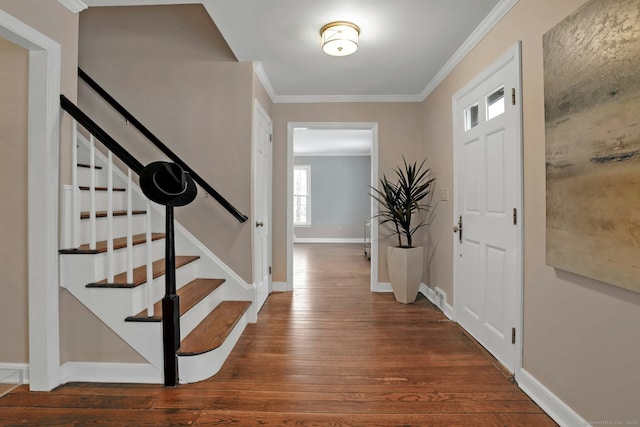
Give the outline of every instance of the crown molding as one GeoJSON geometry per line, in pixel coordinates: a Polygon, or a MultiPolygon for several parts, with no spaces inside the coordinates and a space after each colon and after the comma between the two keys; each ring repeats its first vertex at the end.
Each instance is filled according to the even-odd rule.
{"type": "Polygon", "coordinates": [[[78,13],[88,8],[87,4],[86,4],[81,0],[58,0],[58,2],[74,13],[78,13]]]}
{"type": "Polygon", "coordinates": [[[278,95],[275,91],[260,61],[253,61],[253,68],[254,72],[262,84],[265,90],[273,103],[337,103],[360,102],[421,102],[422,100],[419,95],[278,95]]]}
{"type": "Polygon", "coordinates": [[[364,102],[368,103],[383,102],[420,102],[424,100],[420,95],[287,95],[277,95],[274,100],[275,103],[357,103],[364,102]]]}
{"type": "Polygon", "coordinates": [[[511,9],[519,0],[501,0],[494,8],[491,12],[481,23],[440,70],[436,75],[426,86],[419,95],[421,101],[424,101],[435,89],[471,51],[494,27],[511,9]]]}
{"type": "Polygon", "coordinates": [[[273,87],[265,72],[261,62],[257,61],[253,61],[253,68],[254,72],[263,86],[265,90],[273,103],[277,102],[275,100],[277,96],[273,87]]]}

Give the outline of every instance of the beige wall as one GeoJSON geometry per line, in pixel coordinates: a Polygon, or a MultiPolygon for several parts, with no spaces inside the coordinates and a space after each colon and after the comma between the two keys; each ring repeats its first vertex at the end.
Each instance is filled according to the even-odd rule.
{"type": "MultiPolygon", "coordinates": [[[[21,0],[0,0],[0,8],[11,15],[60,44],[61,48],[61,93],[66,95],[70,99],[75,101],[77,97],[77,83],[78,33],[78,15],[71,12],[57,1],[21,0]]],[[[69,141],[70,137],[70,121],[67,117],[63,116],[61,124],[61,148],[60,152],[61,166],[60,170],[61,182],[68,183],[71,179],[70,165],[71,153],[69,141]]]]}
{"type": "MultiPolygon", "coordinates": [[[[640,327],[640,295],[549,267],[545,263],[544,117],[542,71],[542,34],[582,4],[584,0],[521,0],[423,104],[271,104],[252,71],[251,64],[237,64],[216,31],[203,17],[199,6],[159,7],[150,17],[135,8],[93,9],[82,13],[93,28],[83,30],[83,45],[97,48],[93,51],[82,50],[83,66],[118,97],[162,138],[187,160],[247,215],[250,207],[250,136],[251,98],[256,97],[274,120],[274,244],[273,249],[274,281],[286,281],[286,165],[287,123],[307,121],[359,121],[379,123],[379,173],[388,173],[405,156],[418,159],[427,154],[438,179],[438,186],[452,189],[451,96],[519,39],[523,41],[524,179],[525,208],[524,313],[524,368],[587,420],[638,420],[639,371],[637,361],[640,345],[635,338],[640,327]],[[179,122],[168,100],[190,110],[190,121],[179,122]],[[206,81],[197,94],[189,90],[185,81],[206,81]],[[164,18],[161,28],[151,24],[164,18]]],[[[61,299],[62,346],[63,360],[137,361],[138,356],[65,292],[61,299]],[[89,341],[93,350],[83,350],[89,341]]],[[[63,44],[62,92],[75,100],[76,80],[77,17],[53,1],[0,0],[0,8],[63,44]]],[[[203,240],[247,280],[251,281],[250,227],[238,225],[211,201],[199,197],[198,206],[178,212],[185,225],[212,230],[203,240]]],[[[12,262],[2,253],[2,288],[10,287],[14,295],[10,304],[0,306],[0,323],[14,325],[9,334],[0,328],[2,341],[16,343],[8,352],[0,351],[1,362],[25,362],[27,354],[25,247],[19,244],[27,233],[23,224],[12,238],[23,261],[12,262]]],[[[453,300],[451,221],[453,217],[452,202],[439,202],[435,221],[424,241],[433,255],[425,281],[446,291],[451,304],[453,300]]],[[[0,44],[0,74],[13,64],[22,76],[25,52],[0,44]],[[17,59],[4,62],[6,53],[17,59]]],[[[0,136],[25,144],[25,124],[9,128],[0,116],[0,136]]],[[[14,186],[2,189],[2,195],[24,205],[24,190],[14,186]]],[[[386,241],[380,241],[380,281],[388,280],[384,258],[386,241]]],[[[16,149],[13,166],[26,163],[26,150],[16,149]]],[[[65,143],[61,154],[63,166],[69,149],[65,143]]],[[[14,89],[24,91],[24,83],[16,83],[14,89]]],[[[105,114],[112,125],[117,120],[105,114]]]]}
{"type": "MultiPolygon", "coordinates": [[[[2,218],[3,251],[1,255],[0,268],[3,292],[8,291],[10,296],[1,299],[0,307],[0,340],[11,345],[0,346],[0,362],[19,363],[28,362],[28,326],[27,322],[28,304],[27,297],[28,283],[27,268],[27,204],[26,186],[27,166],[27,73],[26,51],[13,47],[2,40],[0,49],[2,56],[0,63],[0,86],[2,87],[0,129],[3,150],[2,163],[2,195],[4,200],[2,218]],[[22,176],[23,180],[15,178],[22,176]]],[[[56,1],[14,0],[0,0],[0,8],[24,23],[55,41],[61,44],[61,91],[72,100],[76,99],[76,84],[78,17],[56,1]]],[[[67,167],[61,167],[61,183],[69,176],[70,145],[65,138],[70,135],[69,120],[63,118],[61,125],[61,162],[67,167]]],[[[66,312],[62,311],[61,322],[65,322],[66,312]]],[[[60,295],[64,300],[64,290],[60,295]]],[[[29,209],[39,209],[35,206],[29,209]]]]}
{"type": "MultiPolygon", "coordinates": [[[[253,72],[251,63],[238,63],[203,7],[198,5],[92,8],[82,11],[80,21],[80,66],[108,91],[190,166],[242,212],[250,216],[251,134],[253,72]]],[[[246,281],[252,284],[251,245],[251,227],[240,223],[201,190],[195,203],[176,211],[177,219],[246,281]]],[[[79,89],[79,104],[144,164],[163,158],[133,127],[129,126],[81,82],[79,89]]]]}
{"type": "Polygon", "coordinates": [[[0,161],[0,192],[3,202],[0,206],[0,234],[4,243],[0,246],[0,286],[3,296],[0,300],[0,342],[11,344],[0,346],[0,362],[24,363],[28,361],[28,292],[27,280],[28,276],[27,255],[27,177],[28,51],[0,37],[0,145],[3,151],[0,161]]]}
{"type": "MultiPolygon", "coordinates": [[[[379,176],[392,173],[392,169],[402,162],[403,155],[408,159],[420,159],[426,156],[420,122],[420,103],[335,103],[311,104],[273,104],[274,138],[273,161],[273,282],[286,282],[286,235],[287,123],[293,122],[378,122],[378,158],[379,176]]],[[[394,241],[383,238],[388,234],[384,230],[380,230],[379,255],[379,282],[389,282],[386,264],[386,247],[394,241]]]]}
{"type": "Polygon", "coordinates": [[[61,324],[60,334],[61,338],[60,355],[62,363],[67,362],[146,363],[145,359],[108,327],[88,309],[72,295],[65,291],[62,295],[60,306],[60,312],[64,314],[61,324]]]}
{"type": "MultiPolygon", "coordinates": [[[[452,96],[465,84],[511,47],[518,40],[522,40],[524,154],[524,368],[586,420],[593,421],[640,420],[640,410],[637,403],[640,392],[640,369],[638,363],[640,348],[637,332],[640,328],[640,294],[635,293],[546,266],[545,259],[545,154],[542,35],[582,4],[583,0],[521,0],[510,12],[484,39],[426,100],[422,116],[423,130],[431,158],[441,186],[453,187],[451,106],[452,96]]],[[[428,282],[430,286],[438,286],[447,292],[449,304],[453,302],[452,253],[453,202],[439,204],[439,218],[430,230],[427,243],[431,249],[437,247],[428,282]]]]}

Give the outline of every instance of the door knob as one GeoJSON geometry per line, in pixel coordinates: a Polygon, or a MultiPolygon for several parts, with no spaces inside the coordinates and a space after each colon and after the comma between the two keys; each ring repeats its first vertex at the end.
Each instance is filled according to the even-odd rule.
{"type": "Polygon", "coordinates": [[[461,244],[462,240],[463,222],[462,215],[460,215],[459,219],[458,224],[453,227],[453,232],[459,234],[459,241],[461,244]]]}
{"type": "Polygon", "coordinates": [[[262,221],[257,221],[256,223],[256,227],[262,227],[264,226],[264,222],[262,221]]]}

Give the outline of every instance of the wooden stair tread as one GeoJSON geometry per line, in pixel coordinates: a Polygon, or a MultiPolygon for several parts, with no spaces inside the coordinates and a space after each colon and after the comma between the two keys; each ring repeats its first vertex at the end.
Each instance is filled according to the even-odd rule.
{"type": "MultiPolygon", "coordinates": [[[[103,253],[107,251],[107,240],[104,241],[96,242],[96,249],[90,249],[88,244],[84,244],[76,249],[65,249],[58,251],[62,254],[92,254],[103,253]]],[[[127,238],[124,237],[114,239],[114,250],[126,248],[127,244],[127,238]]],[[[139,234],[131,236],[133,245],[137,245],[146,243],[146,234],[139,234]]],[[[151,238],[152,241],[160,240],[165,238],[165,233],[152,233],[151,238]]]]}
{"type": "Polygon", "coordinates": [[[223,301],[181,342],[181,346],[177,354],[180,356],[185,356],[201,354],[215,349],[221,346],[232,330],[247,310],[252,303],[248,301],[223,301]]]}
{"type": "MultiPolygon", "coordinates": [[[[124,188],[118,187],[114,187],[112,190],[116,192],[124,192],[127,190],[124,188]]],[[[93,188],[97,191],[108,191],[108,187],[95,187],[93,188]]],[[[79,189],[83,191],[88,191],[92,188],[89,186],[79,186],[79,189]]]]}
{"type": "MultiPolygon", "coordinates": [[[[91,166],[88,164],[77,163],[77,167],[84,168],[89,168],[90,170],[91,166]]],[[[100,166],[94,166],[94,168],[99,170],[103,168],[100,166]]]]}
{"type": "MultiPolygon", "coordinates": [[[[120,273],[114,276],[114,283],[108,283],[106,278],[99,282],[87,284],[86,286],[90,288],[134,288],[146,282],[146,265],[136,267],[133,271],[133,283],[126,283],[126,272],[120,273]]],[[[152,267],[154,279],[165,274],[165,258],[153,262],[152,267]]],[[[177,269],[198,259],[199,259],[199,256],[175,256],[175,267],[177,269]]]]}
{"type": "MultiPolygon", "coordinates": [[[[116,210],[118,211],[113,211],[113,216],[126,216],[128,211],[124,210],[116,210]]],[[[107,211],[97,211],[96,213],[96,217],[99,218],[107,217],[107,211]]],[[[88,212],[81,212],[81,219],[89,219],[90,217],[90,212],[86,211],[88,212]]],[[[134,215],[142,215],[146,214],[146,211],[142,210],[133,210],[132,213],[134,215]]]]}
{"type": "MultiPolygon", "coordinates": [[[[211,279],[199,278],[192,281],[186,285],[178,289],[177,293],[180,299],[180,314],[181,316],[196,305],[199,302],[214,291],[226,281],[223,279],[211,279]]],[[[127,317],[125,321],[137,321],[160,322],[162,319],[162,299],[154,304],[154,317],[149,317],[146,309],[134,316],[127,317]]]]}

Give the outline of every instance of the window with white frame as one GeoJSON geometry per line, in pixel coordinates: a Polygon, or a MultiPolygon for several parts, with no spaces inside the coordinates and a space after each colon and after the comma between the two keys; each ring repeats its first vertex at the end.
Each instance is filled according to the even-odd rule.
{"type": "Polygon", "coordinates": [[[307,226],[311,225],[310,205],[310,165],[294,165],[293,190],[293,202],[294,224],[296,226],[307,226]]]}

